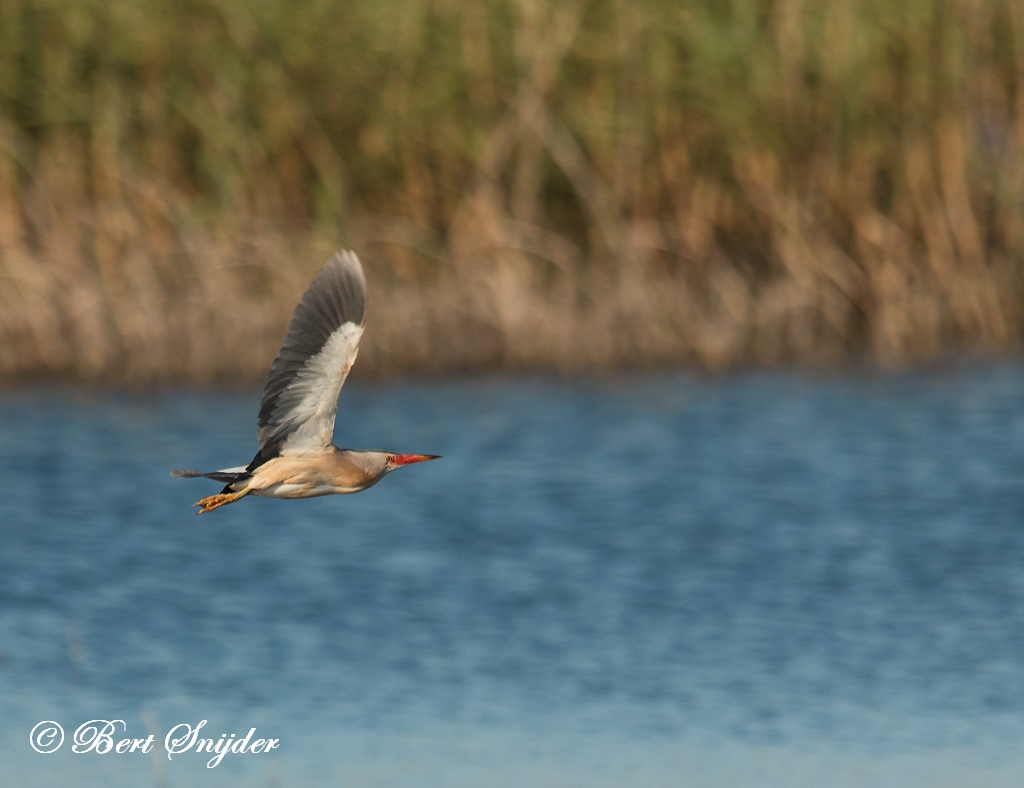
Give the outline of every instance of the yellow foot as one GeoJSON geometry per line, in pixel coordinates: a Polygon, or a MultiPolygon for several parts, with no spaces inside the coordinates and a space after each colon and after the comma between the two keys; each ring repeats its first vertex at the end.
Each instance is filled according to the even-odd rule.
{"type": "Polygon", "coordinates": [[[222,494],[205,497],[194,505],[201,507],[195,514],[201,514],[210,512],[224,505],[234,502],[248,493],[247,489],[239,492],[222,494]]]}

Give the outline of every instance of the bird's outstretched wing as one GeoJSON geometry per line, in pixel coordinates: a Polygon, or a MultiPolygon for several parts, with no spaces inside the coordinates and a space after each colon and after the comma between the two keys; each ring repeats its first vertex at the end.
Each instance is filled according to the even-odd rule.
{"type": "Polygon", "coordinates": [[[251,470],[279,454],[299,454],[325,448],[331,444],[338,398],[343,384],[356,357],[365,317],[366,301],[365,279],[359,260],[352,251],[342,251],[334,254],[317,275],[294,312],[281,348],[265,380],[258,420],[259,453],[248,468],[251,470]]]}

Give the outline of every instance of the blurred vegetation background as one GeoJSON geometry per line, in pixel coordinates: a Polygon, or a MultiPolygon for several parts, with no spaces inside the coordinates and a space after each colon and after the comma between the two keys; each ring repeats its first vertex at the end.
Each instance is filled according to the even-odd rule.
{"type": "Polygon", "coordinates": [[[550,368],[568,371],[678,364],[716,368],[747,363],[836,364],[854,358],[891,366],[951,352],[1004,352],[1019,348],[1024,322],[1024,4],[1015,0],[601,0],[8,0],[0,5],[0,377],[130,381],[256,379],[265,373],[296,299],[333,247],[350,246],[361,254],[371,282],[371,314],[359,367],[373,371],[550,368]]]}

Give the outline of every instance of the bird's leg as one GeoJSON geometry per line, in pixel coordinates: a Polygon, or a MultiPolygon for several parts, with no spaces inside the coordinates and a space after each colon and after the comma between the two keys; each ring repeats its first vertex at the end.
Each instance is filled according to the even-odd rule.
{"type": "Polygon", "coordinates": [[[250,492],[248,487],[238,492],[220,494],[204,497],[194,505],[201,507],[195,514],[201,514],[210,512],[222,506],[238,500],[250,492]]]}

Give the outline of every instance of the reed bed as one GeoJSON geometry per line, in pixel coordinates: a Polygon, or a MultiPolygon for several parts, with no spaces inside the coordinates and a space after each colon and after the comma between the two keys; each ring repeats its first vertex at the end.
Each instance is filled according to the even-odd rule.
{"type": "Polygon", "coordinates": [[[263,375],[301,290],[335,246],[358,250],[371,279],[371,313],[359,368],[375,372],[548,368],[567,372],[679,364],[715,368],[754,363],[838,364],[853,358],[891,366],[954,352],[1000,353],[1019,349],[1024,325],[1024,5],[1014,0],[428,0],[8,0],[0,5],[0,377],[125,381],[253,379],[263,375]]]}

